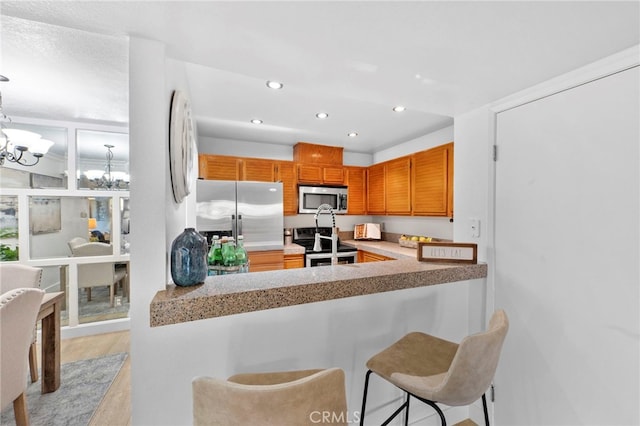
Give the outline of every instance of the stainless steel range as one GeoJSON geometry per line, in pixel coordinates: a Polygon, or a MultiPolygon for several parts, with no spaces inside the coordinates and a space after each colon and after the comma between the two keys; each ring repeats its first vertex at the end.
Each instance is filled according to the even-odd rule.
{"type": "MultiPolygon", "coordinates": [[[[308,267],[331,265],[331,256],[332,252],[331,245],[331,240],[325,239],[320,239],[321,247],[321,251],[314,251],[315,236],[316,230],[315,226],[306,228],[294,228],[293,243],[298,244],[305,247],[305,266],[308,267]]],[[[337,255],[339,264],[357,263],[357,249],[351,246],[341,244],[338,239],[337,255]]],[[[319,227],[317,229],[321,236],[331,237],[332,227],[319,227]]]]}

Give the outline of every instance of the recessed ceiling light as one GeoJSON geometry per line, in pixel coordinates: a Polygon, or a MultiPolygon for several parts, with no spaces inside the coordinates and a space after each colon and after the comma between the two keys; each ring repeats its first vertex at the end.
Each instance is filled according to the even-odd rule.
{"type": "Polygon", "coordinates": [[[283,88],[283,84],[279,82],[273,81],[267,81],[266,83],[267,87],[268,87],[272,89],[279,89],[283,88]]]}
{"type": "Polygon", "coordinates": [[[349,135],[347,136],[354,138],[352,137],[357,137],[358,135],[359,134],[355,132],[351,132],[347,134],[349,135]]]}
{"type": "Polygon", "coordinates": [[[262,124],[263,122],[262,120],[258,119],[253,119],[252,118],[251,123],[256,124],[262,124]]]}
{"type": "Polygon", "coordinates": [[[329,117],[328,113],[324,112],[320,112],[316,114],[316,117],[319,119],[324,119],[329,117]]]}
{"type": "Polygon", "coordinates": [[[393,108],[393,111],[397,112],[401,112],[405,111],[406,108],[404,106],[398,105],[393,108]]]}

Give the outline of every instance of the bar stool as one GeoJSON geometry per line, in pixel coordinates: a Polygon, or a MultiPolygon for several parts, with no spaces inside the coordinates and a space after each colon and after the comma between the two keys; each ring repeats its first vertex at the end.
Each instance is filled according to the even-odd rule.
{"type": "Polygon", "coordinates": [[[395,343],[368,360],[360,420],[360,425],[364,425],[365,409],[369,379],[372,372],[406,392],[406,400],[382,425],[386,425],[401,412],[405,409],[405,426],[408,422],[410,397],[414,397],[434,408],[440,417],[442,425],[447,426],[443,411],[437,406],[436,402],[451,406],[468,405],[482,397],[486,425],[490,426],[485,394],[493,379],[504,339],[508,330],[508,319],[504,310],[496,310],[492,316],[487,331],[467,336],[458,344],[433,336],[418,332],[409,333],[395,343]]]}
{"type": "Polygon", "coordinates": [[[343,370],[337,368],[283,372],[240,374],[232,376],[226,381],[208,377],[195,377],[192,383],[194,425],[237,426],[253,425],[270,426],[293,426],[314,425],[325,423],[347,425],[347,409],[345,387],[345,376],[343,370]]]}

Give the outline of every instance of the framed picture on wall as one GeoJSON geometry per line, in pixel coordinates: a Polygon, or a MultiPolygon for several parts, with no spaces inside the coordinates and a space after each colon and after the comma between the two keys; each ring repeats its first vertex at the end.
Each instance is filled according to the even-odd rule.
{"type": "Polygon", "coordinates": [[[30,230],[32,235],[57,232],[61,230],[61,199],[58,197],[31,197],[30,208],[30,230]]]}

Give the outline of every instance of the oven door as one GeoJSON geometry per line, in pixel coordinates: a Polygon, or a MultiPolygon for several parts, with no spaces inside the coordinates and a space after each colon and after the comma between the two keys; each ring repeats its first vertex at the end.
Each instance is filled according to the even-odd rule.
{"type": "MultiPolygon", "coordinates": [[[[311,267],[331,265],[331,252],[327,253],[308,253],[305,255],[306,261],[306,267],[311,267]]],[[[349,264],[357,262],[357,251],[350,252],[337,252],[338,264],[349,264]]]]}

